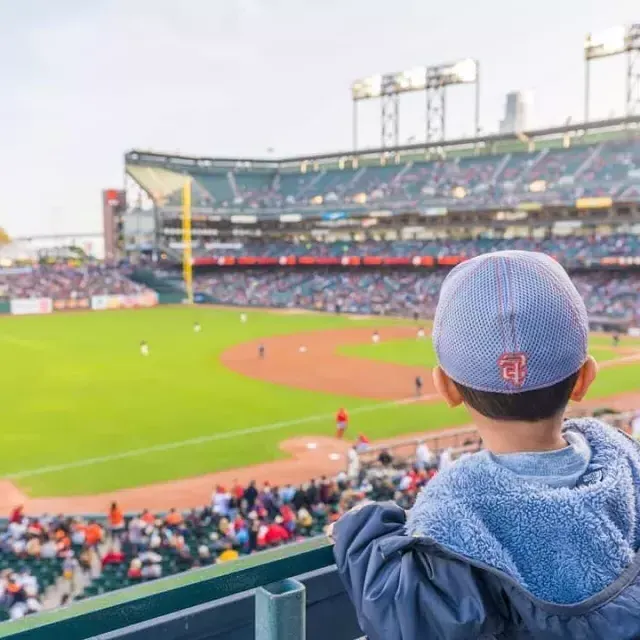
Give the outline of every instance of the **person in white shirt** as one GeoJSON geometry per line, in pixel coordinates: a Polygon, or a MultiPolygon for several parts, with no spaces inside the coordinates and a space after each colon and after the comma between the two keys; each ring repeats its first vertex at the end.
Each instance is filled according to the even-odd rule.
{"type": "Polygon", "coordinates": [[[225,491],[223,487],[218,486],[212,497],[212,508],[213,512],[219,515],[227,517],[229,513],[230,499],[230,494],[225,491]]]}
{"type": "Polygon", "coordinates": [[[419,441],[416,450],[416,463],[419,469],[422,470],[433,465],[434,461],[434,456],[432,452],[427,445],[423,441],[419,441]]]}
{"type": "Polygon", "coordinates": [[[149,347],[146,341],[141,341],[140,346],[140,352],[142,356],[148,356],[149,354],[149,347]]]}
{"type": "Polygon", "coordinates": [[[455,461],[452,454],[452,449],[448,448],[441,453],[439,463],[439,470],[444,470],[452,466],[455,461]]]}
{"type": "Polygon", "coordinates": [[[348,465],[347,474],[351,479],[355,479],[359,476],[360,470],[360,461],[358,453],[355,447],[351,447],[348,451],[347,457],[348,459],[348,465]]]}

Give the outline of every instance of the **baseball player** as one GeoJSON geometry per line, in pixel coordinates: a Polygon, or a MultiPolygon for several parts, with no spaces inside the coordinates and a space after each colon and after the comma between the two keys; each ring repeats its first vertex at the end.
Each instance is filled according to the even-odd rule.
{"type": "Polygon", "coordinates": [[[336,415],[336,438],[342,439],[346,430],[348,426],[348,414],[344,408],[340,408],[336,415]]]}

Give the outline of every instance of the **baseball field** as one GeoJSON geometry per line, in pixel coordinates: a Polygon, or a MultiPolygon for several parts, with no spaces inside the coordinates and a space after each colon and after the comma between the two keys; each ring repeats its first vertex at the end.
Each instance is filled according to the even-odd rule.
{"type": "MultiPolygon", "coordinates": [[[[334,432],[333,414],[342,406],[351,414],[350,437],[362,431],[371,439],[387,438],[469,423],[465,410],[450,410],[436,400],[428,373],[435,361],[429,338],[417,340],[415,323],[385,319],[358,319],[307,313],[248,311],[247,322],[240,322],[240,310],[187,306],[97,313],[64,313],[42,316],[0,318],[0,382],[3,393],[0,462],[0,478],[28,498],[102,494],[284,459],[289,455],[280,443],[300,436],[330,439],[334,432]],[[415,401],[413,381],[418,373],[425,378],[424,397],[415,401]],[[372,331],[380,331],[381,344],[371,344],[372,331]],[[140,341],[149,343],[149,356],[140,353],[140,341]],[[264,344],[265,359],[258,358],[258,345],[264,344]],[[193,331],[196,321],[202,331],[193,331]]],[[[592,352],[604,365],[590,398],[606,400],[640,391],[640,341],[625,338],[616,349],[607,336],[593,336],[592,352]]]]}

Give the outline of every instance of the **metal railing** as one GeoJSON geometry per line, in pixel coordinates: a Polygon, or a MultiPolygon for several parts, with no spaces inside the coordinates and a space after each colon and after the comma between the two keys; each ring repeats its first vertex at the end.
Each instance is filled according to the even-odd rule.
{"type": "Polygon", "coordinates": [[[0,624],[0,638],[10,638],[14,640],[50,640],[57,638],[68,640],[83,640],[106,634],[110,637],[133,637],[111,633],[122,629],[146,623],[203,605],[207,605],[257,589],[255,629],[261,631],[256,637],[262,640],[273,640],[283,638],[287,640],[303,640],[305,635],[273,635],[281,627],[284,613],[291,622],[286,629],[304,629],[304,587],[291,578],[330,567],[334,562],[331,544],[323,536],[304,542],[281,547],[208,568],[194,570],[175,576],[116,591],[75,603],[69,606],[0,624]]]}

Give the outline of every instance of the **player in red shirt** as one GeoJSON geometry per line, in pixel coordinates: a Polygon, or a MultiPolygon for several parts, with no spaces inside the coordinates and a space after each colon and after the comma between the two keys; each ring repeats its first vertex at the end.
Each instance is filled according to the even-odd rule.
{"type": "Polygon", "coordinates": [[[345,432],[348,426],[348,414],[344,408],[340,408],[336,415],[336,437],[340,439],[344,436],[344,432],[345,432]]]}

